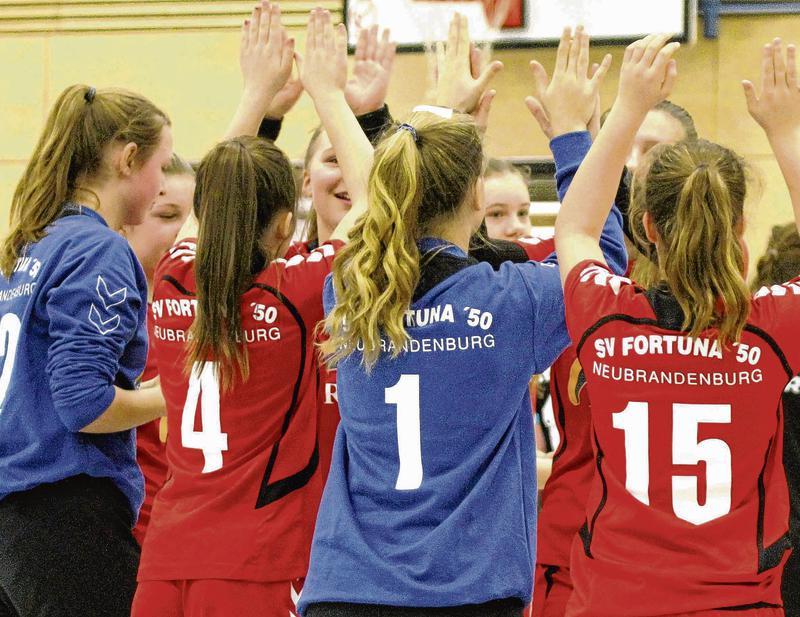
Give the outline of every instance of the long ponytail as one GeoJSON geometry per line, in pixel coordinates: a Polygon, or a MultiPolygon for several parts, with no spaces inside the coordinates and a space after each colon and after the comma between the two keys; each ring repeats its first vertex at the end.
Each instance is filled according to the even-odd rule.
{"type": "Polygon", "coordinates": [[[446,120],[429,113],[414,113],[405,128],[388,132],[378,145],[368,187],[368,211],[351,230],[348,244],[334,261],[333,280],[337,303],[324,324],[330,337],[321,347],[331,366],[358,349],[362,350],[363,363],[369,368],[377,361],[382,349],[381,339],[384,335],[394,346],[393,356],[399,355],[408,338],[404,321],[420,277],[420,254],[416,243],[424,234],[434,232],[436,225],[454,216],[479,179],[483,165],[481,140],[474,123],[466,117],[459,116],[446,120]]]}
{"type": "Polygon", "coordinates": [[[694,337],[710,327],[717,327],[720,344],[739,340],[750,311],[750,295],[744,279],[745,258],[740,239],[747,182],[742,159],[732,151],[712,142],[700,140],[659,147],[653,154],[643,185],[634,197],[642,209],[650,214],[660,235],[659,260],[664,279],[682,308],[685,317],[683,327],[694,337]]]}
{"type": "Polygon", "coordinates": [[[231,387],[236,372],[245,380],[249,374],[249,363],[243,335],[240,298],[252,282],[254,276],[274,255],[266,255],[262,242],[263,234],[280,211],[293,211],[295,199],[295,186],[290,163],[282,151],[268,141],[253,137],[239,137],[216,145],[204,158],[198,167],[194,206],[200,222],[195,263],[197,309],[188,350],[187,366],[202,365],[212,357],[218,364],[218,376],[223,389],[231,387]]]}
{"type": "Polygon", "coordinates": [[[137,160],[147,160],[159,143],[163,126],[171,124],[168,117],[147,99],[135,93],[119,89],[95,89],[85,85],[73,85],[62,91],[51,110],[41,135],[13,195],[10,212],[11,231],[0,247],[0,270],[6,276],[10,276],[16,262],[26,244],[35,242],[43,238],[45,228],[57,218],[64,202],[71,198],[83,179],[102,174],[102,162],[106,146],[113,141],[137,143],[137,160]]]}

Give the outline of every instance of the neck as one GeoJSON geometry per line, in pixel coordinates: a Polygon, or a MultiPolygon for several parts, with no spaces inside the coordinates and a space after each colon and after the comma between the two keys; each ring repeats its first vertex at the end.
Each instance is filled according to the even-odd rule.
{"type": "Polygon", "coordinates": [[[465,253],[469,253],[470,242],[472,235],[472,229],[469,223],[461,217],[449,220],[445,225],[433,225],[430,229],[426,231],[425,235],[442,239],[462,249],[465,253]]]}
{"type": "Polygon", "coordinates": [[[110,192],[107,188],[89,184],[83,184],[76,188],[70,199],[95,211],[102,216],[110,228],[118,232],[122,229],[124,221],[123,221],[117,206],[117,197],[110,192]]]}
{"type": "Polygon", "coordinates": [[[327,225],[320,221],[319,216],[317,219],[317,236],[318,244],[321,245],[324,243],[329,241],[333,234],[333,229],[329,228],[327,225]]]}

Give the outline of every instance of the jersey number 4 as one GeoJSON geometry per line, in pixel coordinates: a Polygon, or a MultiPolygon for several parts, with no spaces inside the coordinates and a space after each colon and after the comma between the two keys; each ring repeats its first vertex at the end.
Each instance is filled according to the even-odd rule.
{"type": "Polygon", "coordinates": [[[193,365],[181,421],[181,445],[185,448],[202,450],[204,458],[204,465],[202,473],[209,473],[221,469],[223,465],[222,452],[228,450],[227,434],[221,431],[220,391],[217,375],[217,362],[206,362],[201,371],[199,362],[193,365]],[[202,430],[194,431],[198,402],[201,413],[202,430]]]}
{"type": "MultiPolygon", "coordinates": [[[[701,423],[729,424],[731,420],[731,406],[723,404],[683,404],[675,403],[673,409],[672,461],[674,465],[698,465],[701,461],[706,463],[706,497],[702,506],[699,501],[697,476],[672,476],[672,505],[676,517],[697,525],[701,525],[730,513],[732,472],[731,451],[729,445],[721,439],[698,440],[698,428],[701,423]]],[[[646,505],[650,505],[649,490],[649,408],[646,402],[630,402],[623,411],[612,414],[613,427],[624,432],[626,459],[626,490],[638,500],[646,505]]]]}

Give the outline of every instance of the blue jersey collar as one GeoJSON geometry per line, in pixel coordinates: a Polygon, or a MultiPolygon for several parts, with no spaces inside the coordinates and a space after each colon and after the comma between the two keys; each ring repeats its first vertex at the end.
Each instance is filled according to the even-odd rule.
{"type": "Polygon", "coordinates": [[[78,215],[82,215],[87,216],[99,222],[108,228],[108,225],[104,218],[97,212],[91,208],[87,206],[73,202],[66,202],[62,207],[60,217],[78,215]]]}
{"type": "Polygon", "coordinates": [[[459,247],[451,243],[440,238],[432,237],[424,237],[417,242],[420,253],[425,254],[435,251],[439,253],[444,253],[465,259],[468,255],[459,247]]]}

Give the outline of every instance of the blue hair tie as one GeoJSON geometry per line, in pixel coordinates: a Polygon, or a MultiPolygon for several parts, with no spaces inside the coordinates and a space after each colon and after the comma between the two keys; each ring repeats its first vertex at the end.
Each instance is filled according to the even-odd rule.
{"type": "Polygon", "coordinates": [[[405,130],[411,133],[415,142],[415,143],[419,143],[419,138],[416,130],[411,124],[403,123],[398,126],[398,130],[405,130]]]}
{"type": "Polygon", "coordinates": [[[86,91],[84,95],[84,99],[87,104],[91,104],[93,101],[95,97],[96,93],[96,88],[92,87],[89,87],[87,91],[86,91]]]}

